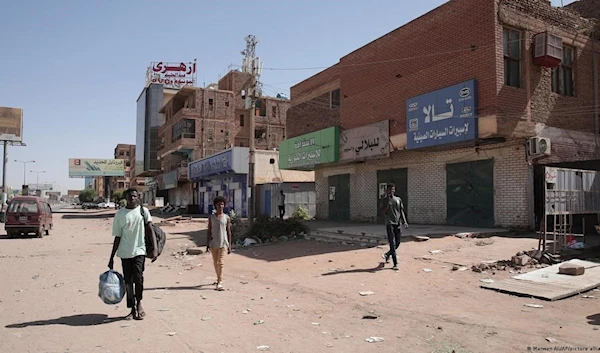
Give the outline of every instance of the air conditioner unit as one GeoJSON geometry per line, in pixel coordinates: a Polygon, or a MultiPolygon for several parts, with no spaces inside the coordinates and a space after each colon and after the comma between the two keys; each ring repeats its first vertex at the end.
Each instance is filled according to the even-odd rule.
{"type": "Polygon", "coordinates": [[[549,156],[551,153],[551,145],[550,138],[542,137],[531,137],[527,142],[527,154],[532,157],[549,156]]]}
{"type": "Polygon", "coordinates": [[[562,38],[551,34],[547,32],[542,32],[534,36],[534,41],[533,60],[535,64],[545,67],[555,67],[561,64],[563,56],[563,43],[562,38]]]}

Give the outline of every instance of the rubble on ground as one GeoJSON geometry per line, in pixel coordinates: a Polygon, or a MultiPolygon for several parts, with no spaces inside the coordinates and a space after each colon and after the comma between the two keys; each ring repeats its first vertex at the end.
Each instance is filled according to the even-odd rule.
{"type": "MultiPolygon", "coordinates": [[[[559,256],[540,250],[532,250],[528,251],[522,251],[515,254],[510,260],[488,261],[476,264],[471,267],[472,271],[480,273],[486,271],[506,271],[520,273],[525,268],[544,268],[556,263],[560,262],[559,256]]],[[[457,265],[453,267],[454,271],[459,270],[460,266],[457,265]]]]}
{"type": "Polygon", "coordinates": [[[183,223],[188,223],[195,222],[202,223],[206,223],[209,221],[206,219],[195,219],[191,217],[186,217],[179,215],[178,216],[174,216],[163,220],[157,225],[162,226],[175,226],[176,224],[183,223]]]}

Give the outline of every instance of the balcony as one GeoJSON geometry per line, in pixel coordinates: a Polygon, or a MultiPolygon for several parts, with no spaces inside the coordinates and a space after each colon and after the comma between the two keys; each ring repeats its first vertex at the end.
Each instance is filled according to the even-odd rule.
{"type": "Polygon", "coordinates": [[[198,143],[196,139],[196,135],[189,133],[183,133],[180,137],[169,143],[170,139],[162,143],[158,147],[158,154],[160,158],[164,158],[170,154],[176,154],[189,155],[198,147],[198,143]]]}

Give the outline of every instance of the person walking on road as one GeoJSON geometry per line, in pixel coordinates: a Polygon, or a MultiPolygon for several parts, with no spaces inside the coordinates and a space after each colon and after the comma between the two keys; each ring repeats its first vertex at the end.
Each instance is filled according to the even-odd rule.
{"type": "Polygon", "coordinates": [[[213,284],[216,285],[216,290],[220,291],[224,290],[222,285],[223,277],[224,259],[225,253],[230,254],[231,252],[231,222],[229,216],[224,213],[225,202],[226,202],[225,198],[219,196],[215,198],[213,203],[216,211],[209,218],[207,234],[207,252],[210,251],[212,255],[215,270],[217,277],[217,281],[213,284]]]}
{"type": "Polygon", "coordinates": [[[113,236],[115,237],[108,267],[113,270],[114,264],[114,256],[116,255],[122,260],[123,274],[126,286],[127,307],[131,308],[131,312],[126,317],[127,320],[134,319],[139,320],[143,320],[146,315],[141,303],[143,296],[145,262],[146,254],[145,235],[146,229],[151,232],[151,239],[154,251],[152,255],[152,262],[156,261],[158,254],[156,238],[151,226],[152,218],[148,209],[140,205],[137,189],[131,188],[125,191],[126,207],[119,210],[115,213],[113,224],[113,236]],[[144,218],[140,212],[144,211],[147,224],[144,224],[144,218]]]}
{"type": "Polygon", "coordinates": [[[285,212],[285,198],[284,191],[282,190],[280,190],[280,195],[278,195],[278,206],[280,218],[283,219],[285,212]]]}
{"type": "Polygon", "coordinates": [[[390,249],[387,253],[381,255],[387,264],[391,256],[393,263],[393,270],[398,270],[397,250],[400,244],[401,240],[402,231],[400,227],[400,221],[402,221],[405,228],[408,228],[408,224],[405,216],[403,203],[400,197],[395,196],[395,185],[392,183],[387,183],[387,195],[382,200],[380,207],[385,219],[386,228],[390,249]]]}

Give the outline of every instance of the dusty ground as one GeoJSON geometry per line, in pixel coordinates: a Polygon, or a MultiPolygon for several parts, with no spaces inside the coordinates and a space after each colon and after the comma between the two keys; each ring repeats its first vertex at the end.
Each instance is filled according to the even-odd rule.
{"type": "Polygon", "coordinates": [[[107,306],[97,297],[98,275],[105,271],[112,242],[110,213],[86,213],[70,210],[65,214],[55,214],[55,231],[44,239],[9,239],[0,235],[0,264],[2,271],[0,294],[0,352],[174,352],[252,352],[262,345],[268,345],[271,352],[526,352],[528,347],[568,351],[562,347],[589,349],[600,346],[600,300],[578,296],[555,302],[515,297],[479,288],[480,279],[488,277],[499,279],[511,276],[508,272],[481,274],[470,271],[451,271],[451,266],[443,261],[468,265],[485,260],[507,259],[516,252],[537,246],[537,240],[494,238],[492,245],[476,246],[477,240],[448,237],[421,243],[408,242],[401,245],[401,270],[397,273],[380,264],[382,249],[357,247],[299,241],[242,250],[226,257],[226,292],[217,292],[209,285],[215,278],[209,255],[179,257],[171,255],[201,240],[200,223],[180,224],[163,228],[170,233],[165,251],[156,263],[147,265],[145,303],[148,315],[144,321],[123,321],[119,318],[128,312],[123,302],[118,306],[107,306]],[[366,343],[365,339],[372,336],[384,337],[382,343],[366,343]],[[541,310],[523,307],[527,304],[543,304],[541,310]],[[374,291],[374,296],[360,296],[359,291],[374,291]],[[429,255],[429,250],[444,250],[443,254],[429,255]],[[426,254],[434,260],[414,259],[426,254]],[[373,312],[378,319],[362,319],[373,312]],[[553,344],[546,337],[557,339],[553,344]]]}

